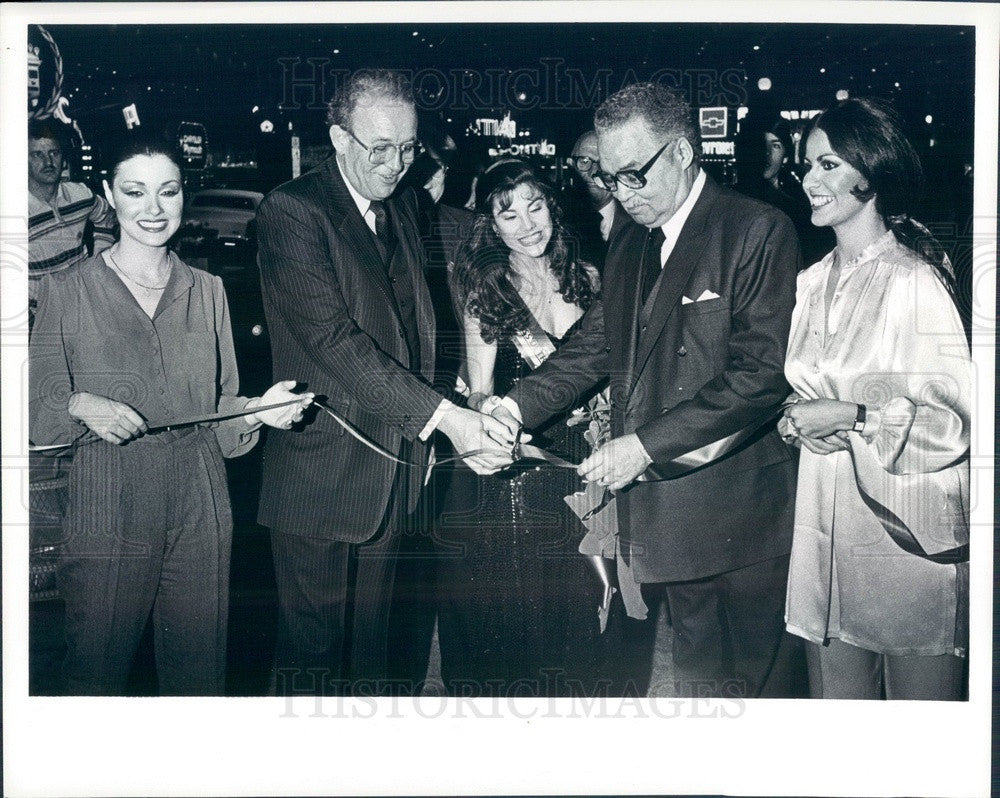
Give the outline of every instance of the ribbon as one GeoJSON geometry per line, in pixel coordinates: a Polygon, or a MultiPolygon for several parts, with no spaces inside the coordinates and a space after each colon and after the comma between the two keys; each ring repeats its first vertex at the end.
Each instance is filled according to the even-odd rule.
{"type": "Polygon", "coordinates": [[[957,564],[969,561],[969,545],[965,544],[934,554],[928,554],[923,548],[906,524],[898,516],[868,493],[861,485],[858,476],[857,467],[852,453],[852,462],[859,493],[866,506],[871,510],[894,543],[906,552],[938,564],[957,564]]]}
{"type": "MultiPolygon", "coordinates": [[[[181,427],[196,425],[246,416],[259,412],[288,406],[298,403],[302,399],[297,399],[279,403],[246,409],[179,418],[174,420],[152,424],[147,426],[146,434],[153,434],[167,431],[181,427]]],[[[91,439],[78,440],[68,443],[39,446],[29,445],[28,452],[34,452],[51,451],[70,447],[76,445],[85,445],[101,439],[98,436],[91,439]]]]}
{"type": "MultiPolygon", "coordinates": [[[[749,425],[728,436],[681,455],[665,463],[650,465],[648,471],[656,476],[651,477],[646,473],[640,475],[636,481],[641,482],[661,482],[671,480],[696,469],[706,466],[728,454],[758,431],[778,417],[789,403],[785,403],[762,422],[749,425]]],[[[584,515],[580,520],[588,520],[601,511],[616,498],[617,492],[605,488],[601,501],[584,515]]]]}
{"type": "MultiPolygon", "coordinates": [[[[928,554],[904,521],[890,509],[868,492],[862,484],[864,480],[859,472],[857,460],[852,446],[847,449],[850,455],[856,483],[861,499],[874,515],[893,542],[905,552],[938,564],[957,564],[969,561],[969,545],[965,544],[933,554],[928,554]]],[[[798,402],[800,398],[794,397],[783,403],[782,410],[798,402]]]]}
{"type": "MultiPolygon", "coordinates": [[[[398,464],[410,467],[425,467],[426,463],[406,461],[393,454],[358,430],[349,422],[338,414],[319,399],[314,399],[313,403],[330,416],[349,434],[365,446],[382,456],[398,464]]],[[[488,449],[478,449],[435,461],[435,466],[448,464],[493,451],[488,449]]]]}

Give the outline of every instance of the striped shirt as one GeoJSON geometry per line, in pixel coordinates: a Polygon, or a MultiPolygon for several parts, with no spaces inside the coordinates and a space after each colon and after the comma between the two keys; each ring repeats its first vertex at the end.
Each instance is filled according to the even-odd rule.
{"type": "Polygon", "coordinates": [[[93,220],[94,255],[114,243],[115,213],[104,198],[96,195],[82,183],[61,182],[51,203],[43,201],[29,191],[29,296],[34,300],[39,279],[45,274],[61,271],[89,257],[83,242],[86,221],[93,220]]]}

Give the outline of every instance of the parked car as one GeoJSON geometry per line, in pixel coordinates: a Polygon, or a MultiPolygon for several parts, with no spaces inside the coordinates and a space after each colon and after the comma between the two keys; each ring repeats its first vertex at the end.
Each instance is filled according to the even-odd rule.
{"type": "Polygon", "coordinates": [[[180,239],[187,247],[229,249],[256,249],[255,215],[257,207],[263,198],[262,192],[232,189],[207,189],[193,194],[185,209],[183,225],[179,233],[180,239]]]}

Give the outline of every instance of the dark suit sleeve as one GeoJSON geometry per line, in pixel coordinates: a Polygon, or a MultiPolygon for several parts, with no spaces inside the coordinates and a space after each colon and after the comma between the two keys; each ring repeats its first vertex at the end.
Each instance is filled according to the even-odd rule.
{"type": "Polygon", "coordinates": [[[596,299],[582,319],[578,328],[561,347],[529,375],[520,381],[509,395],[517,403],[526,427],[534,427],[552,416],[575,407],[582,396],[590,391],[609,375],[608,351],[605,333],[603,303],[596,299]]]}
{"type": "MultiPolygon", "coordinates": [[[[330,249],[323,227],[310,205],[295,197],[277,191],[266,197],[258,212],[259,258],[264,299],[271,312],[279,314],[296,342],[345,394],[349,394],[359,406],[377,415],[387,424],[399,427],[405,436],[414,441],[443,399],[426,382],[381,350],[373,339],[352,320],[340,286],[338,271],[344,264],[332,263],[330,249]]],[[[275,374],[277,380],[296,376],[275,374]]],[[[319,392],[323,386],[309,386],[319,392]]]]}
{"type": "Polygon", "coordinates": [[[799,258],[797,238],[790,222],[780,213],[758,215],[748,226],[743,252],[733,255],[739,259],[733,282],[732,315],[725,368],[694,395],[638,427],[636,433],[654,463],[664,463],[695,449],[723,438],[749,425],[762,423],[788,395],[789,389],[784,377],[784,362],[795,294],[795,279],[799,258]]]}

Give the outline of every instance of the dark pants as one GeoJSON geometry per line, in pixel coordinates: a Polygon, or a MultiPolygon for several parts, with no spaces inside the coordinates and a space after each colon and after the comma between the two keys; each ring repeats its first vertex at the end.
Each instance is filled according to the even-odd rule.
{"type": "Polygon", "coordinates": [[[271,536],[279,609],[275,672],[275,691],[280,695],[382,694],[389,690],[388,640],[389,620],[402,527],[410,522],[404,511],[407,505],[406,470],[399,469],[383,524],[370,540],[360,544],[299,535],[295,530],[271,529],[271,536]]]}
{"type": "Polygon", "coordinates": [[[279,608],[276,660],[276,690],[279,695],[314,694],[352,694],[381,688],[360,683],[387,679],[387,632],[399,537],[394,529],[388,528],[370,543],[357,544],[307,537],[274,528],[271,535],[279,608]]]}
{"type": "Polygon", "coordinates": [[[67,650],[63,671],[65,693],[77,695],[115,695],[124,692],[131,665],[148,619],[152,613],[157,674],[160,695],[219,695],[224,692],[229,572],[232,530],[223,460],[212,431],[199,429],[139,439],[121,447],[99,442],[78,448],[70,478],[70,501],[59,567],[59,589],[64,600],[67,650]]]}
{"type": "Polygon", "coordinates": [[[698,580],[666,584],[665,589],[673,632],[673,655],[678,695],[751,698],[756,697],[792,697],[804,694],[805,670],[801,643],[784,630],[783,618],[789,559],[787,555],[698,580]]]}

